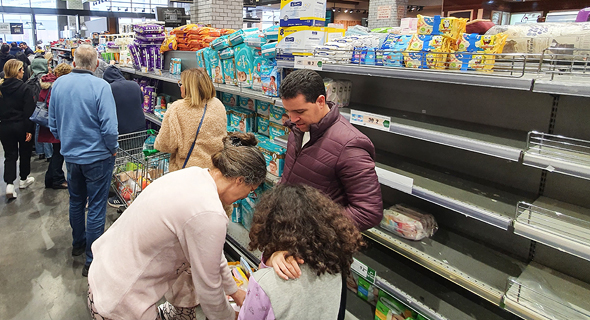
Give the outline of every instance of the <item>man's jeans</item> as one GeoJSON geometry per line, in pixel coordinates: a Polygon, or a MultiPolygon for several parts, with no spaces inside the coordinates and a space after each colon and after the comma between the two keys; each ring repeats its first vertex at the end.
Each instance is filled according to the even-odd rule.
{"type": "Polygon", "coordinates": [[[46,143],[38,142],[38,137],[39,133],[40,125],[37,124],[36,126],[34,142],[35,142],[35,152],[39,155],[44,154],[46,158],[52,158],[53,152],[53,147],[51,143],[46,143]]]}
{"type": "Polygon", "coordinates": [[[90,264],[93,258],[91,250],[91,245],[97,238],[103,234],[105,225],[106,209],[110,184],[114,165],[115,157],[112,156],[106,159],[83,165],[66,162],[67,172],[68,189],[70,194],[70,200],[69,217],[72,230],[73,239],[72,246],[77,247],[86,246],[86,265],[90,264]],[[88,201],[88,210],[87,223],[85,220],[85,208],[88,201]]]}

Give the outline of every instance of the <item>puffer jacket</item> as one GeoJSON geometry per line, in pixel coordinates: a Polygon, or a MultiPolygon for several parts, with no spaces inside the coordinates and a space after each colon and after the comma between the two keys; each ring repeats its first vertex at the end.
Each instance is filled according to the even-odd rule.
{"type": "MultiPolygon", "coordinates": [[[[46,102],[46,106],[49,107],[50,98],[51,92],[51,88],[53,84],[57,78],[54,74],[49,73],[41,77],[40,83],[41,87],[41,91],[39,97],[39,102],[46,102]]],[[[38,138],[37,142],[48,143],[60,143],[60,141],[53,136],[48,127],[40,126],[38,138]]]]}
{"type": "Polygon", "coordinates": [[[380,185],[375,169],[375,150],[371,141],[341,116],[337,107],[332,107],[328,114],[318,123],[310,126],[310,140],[302,149],[303,132],[298,129],[295,124],[289,120],[284,124],[292,129],[288,139],[288,145],[283,174],[280,183],[299,184],[305,184],[313,187],[323,192],[335,202],[342,205],[361,231],[366,230],[379,224],[383,215],[383,205],[380,185]]]}

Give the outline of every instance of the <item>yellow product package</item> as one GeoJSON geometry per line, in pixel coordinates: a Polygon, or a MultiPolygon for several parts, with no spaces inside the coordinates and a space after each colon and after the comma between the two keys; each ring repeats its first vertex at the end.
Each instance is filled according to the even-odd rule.
{"type": "Polygon", "coordinates": [[[417,15],[418,20],[417,23],[417,33],[421,35],[441,35],[449,37],[453,39],[457,39],[460,35],[466,31],[466,27],[467,19],[463,18],[449,17],[443,17],[436,15],[432,17],[417,15]]]}

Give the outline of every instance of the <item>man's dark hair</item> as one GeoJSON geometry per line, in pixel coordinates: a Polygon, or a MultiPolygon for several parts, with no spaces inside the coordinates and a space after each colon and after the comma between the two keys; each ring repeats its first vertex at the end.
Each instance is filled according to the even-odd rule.
{"type": "Polygon", "coordinates": [[[275,251],[287,251],[289,256],[302,259],[318,276],[325,273],[334,274],[340,273],[348,274],[353,259],[352,255],[364,245],[362,236],[350,218],[343,214],[343,208],[316,189],[306,185],[296,185],[280,184],[264,194],[256,207],[251,228],[249,248],[252,250],[257,249],[263,252],[264,259],[268,260],[275,251]]]}
{"type": "Polygon", "coordinates": [[[282,99],[291,99],[295,98],[301,93],[305,98],[306,102],[311,103],[315,103],[317,99],[320,95],[327,95],[322,77],[315,71],[307,69],[300,69],[294,71],[287,76],[280,85],[279,94],[282,99]]]}
{"type": "Polygon", "coordinates": [[[27,43],[25,42],[21,42],[20,45],[27,45],[27,43]]]}
{"type": "Polygon", "coordinates": [[[13,47],[17,47],[18,46],[17,42],[12,42],[11,45],[13,47]]]}
{"type": "Polygon", "coordinates": [[[2,44],[0,51],[2,53],[8,53],[10,49],[10,46],[7,44],[2,44]]]}

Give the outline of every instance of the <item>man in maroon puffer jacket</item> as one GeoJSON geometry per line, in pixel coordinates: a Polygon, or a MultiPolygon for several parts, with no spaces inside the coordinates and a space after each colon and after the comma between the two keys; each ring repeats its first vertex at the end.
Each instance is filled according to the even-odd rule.
{"type": "Polygon", "coordinates": [[[292,129],[289,137],[284,169],[280,183],[307,184],[327,194],[331,199],[345,208],[346,213],[356,224],[361,231],[374,227],[381,221],[383,214],[382,197],[374,162],[375,150],[371,141],[340,114],[337,107],[332,108],[327,104],[325,87],[321,76],[315,71],[303,69],[294,71],[283,80],[280,87],[280,95],[290,118],[285,124],[292,129]]]}
{"type": "MultiPolygon", "coordinates": [[[[305,184],[322,191],[334,201],[344,207],[346,215],[350,217],[362,232],[379,224],[383,216],[383,205],[380,185],[375,169],[375,149],[371,141],[340,114],[338,107],[330,107],[326,101],[326,92],[322,77],[315,71],[303,69],[290,73],[280,85],[279,94],[290,119],[284,124],[291,129],[288,139],[287,151],[283,173],[280,183],[305,184]]],[[[296,279],[301,272],[290,272],[286,269],[297,270],[297,264],[304,261],[295,262],[292,257],[284,259],[286,253],[279,253],[281,262],[273,266],[278,273],[296,279]]],[[[344,271],[338,320],[344,319],[346,304],[346,280],[344,271]]],[[[267,262],[270,267],[273,263],[273,256],[267,262]]]]}

